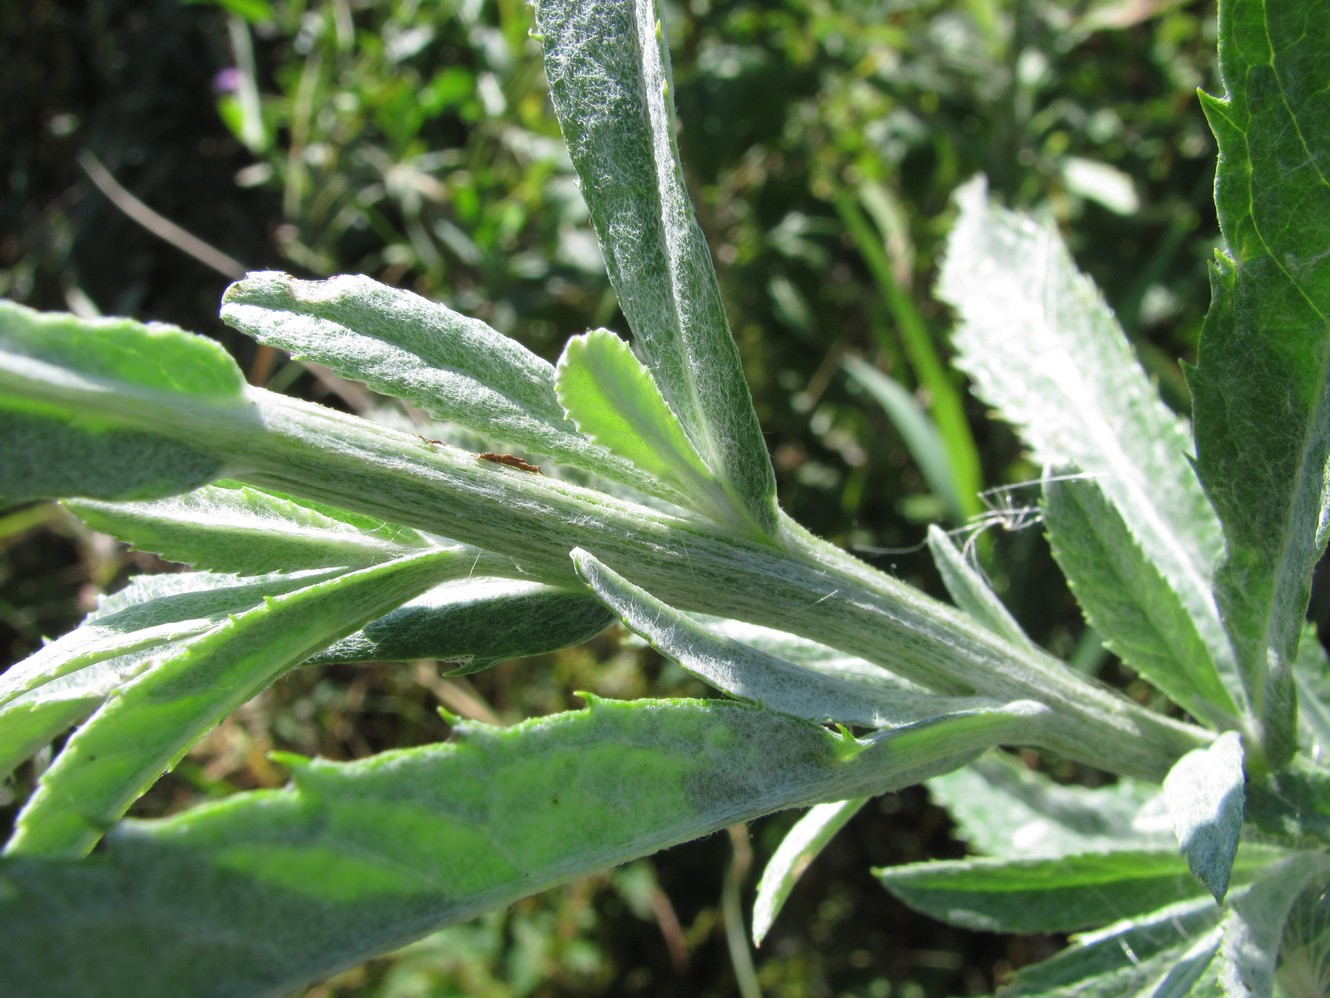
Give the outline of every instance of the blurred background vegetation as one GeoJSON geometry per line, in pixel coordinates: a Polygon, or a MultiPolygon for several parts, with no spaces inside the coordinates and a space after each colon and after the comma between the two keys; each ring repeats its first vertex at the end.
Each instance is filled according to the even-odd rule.
{"type": "MultiPolygon", "coordinates": [[[[999,592],[1037,641],[1135,695],[1149,698],[1085,630],[1036,529],[1004,531],[1033,494],[1017,484],[1035,477],[1008,430],[989,421],[947,364],[947,315],[930,294],[955,187],[979,172],[1006,203],[1051,216],[1109,300],[1170,404],[1188,407],[1177,358],[1191,358],[1208,297],[1204,267],[1217,238],[1211,199],[1214,149],[1194,89],[1216,89],[1213,3],[1139,0],[666,0],[686,170],[776,466],[783,505],[798,519],[900,577],[939,593],[921,542],[928,521],[959,529],[981,514],[995,529],[965,534],[999,592]],[[981,488],[1014,486],[981,501],[981,488]]],[[[283,269],[308,278],[357,271],[451,304],[555,359],[565,337],[600,324],[625,333],[551,110],[524,0],[30,0],[0,4],[0,294],[34,307],[166,321],[218,338],[234,351],[253,382],[359,412],[372,404],[363,391],[266,352],[223,327],[215,316],[221,290],[245,269],[283,269]]],[[[752,995],[926,996],[985,992],[1010,968],[1049,955],[1059,940],[993,938],[943,927],[908,913],[876,886],[868,867],[964,852],[919,787],[867,806],[821,857],[752,961],[727,946],[726,927],[748,911],[757,874],[795,816],[781,815],[531,899],[344,974],[308,995],[752,995]]],[[[506,664],[466,680],[442,679],[434,663],[298,671],[220,726],[134,812],[164,814],[197,800],[285,782],[271,749],[346,758],[447,737],[434,707],[501,722],[576,707],[576,688],[608,697],[707,694],[683,672],[609,636],[560,655],[506,664]]],[[[57,507],[39,504],[0,516],[0,666],[74,625],[99,592],[164,565],[90,534],[57,507]]],[[[38,775],[30,766],[0,792],[6,816],[38,775]]],[[[1045,762],[1061,778],[1095,779],[1045,762]]]]}

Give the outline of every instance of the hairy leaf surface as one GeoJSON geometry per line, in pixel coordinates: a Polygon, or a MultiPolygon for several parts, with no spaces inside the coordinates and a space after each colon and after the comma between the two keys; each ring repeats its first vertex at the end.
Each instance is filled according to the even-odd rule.
{"type": "Polygon", "coordinates": [[[600,329],[569,340],[557,365],[556,394],[568,417],[586,437],[670,486],[667,496],[722,520],[732,517],[723,491],[685,434],[680,423],[660,393],[649,371],[634,357],[628,344],[612,332],[600,329]]]}
{"type": "Polygon", "coordinates": [[[249,609],[265,599],[331,578],[336,572],[299,572],[247,579],[212,573],[184,573],[137,577],[124,590],[103,599],[81,625],[0,674],[0,704],[9,703],[58,679],[96,665],[115,670],[137,655],[152,652],[199,633],[239,611],[249,609]]]}
{"type": "Polygon", "coordinates": [[[1221,943],[1220,921],[1221,911],[1208,896],[1186,901],[1074,938],[1072,946],[1048,960],[1019,970],[1010,984],[999,991],[1000,998],[1120,998],[1125,995],[1148,995],[1152,998],[1179,998],[1218,994],[1218,982],[1210,966],[1221,943]],[[1192,990],[1201,981],[1209,981],[1209,990],[1192,990]]]}
{"type": "MultiPolygon", "coordinates": [[[[1176,851],[1138,849],[1065,855],[1047,859],[972,859],[928,862],[874,870],[885,887],[914,909],[963,927],[985,931],[1026,932],[1068,932],[1095,926],[1114,918],[1129,918],[1204,893],[1176,851]]],[[[1240,856],[1235,871],[1245,880],[1272,861],[1274,854],[1249,849],[1240,856]]]]}
{"type": "Polygon", "coordinates": [[[431,586],[457,563],[456,551],[446,550],[415,555],[276,596],[183,644],[178,653],[130,681],[71,737],[24,807],[6,851],[17,854],[80,854],[90,849],[112,823],[212,725],[326,644],[431,586]]]}
{"type": "Polygon", "coordinates": [[[265,574],[291,568],[362,567],[394,559],[432,544],[416,531],[359,515],[277,495],[227,481],[173,497],[138,503],[73,502],[66,504],[89,526],[171,561],[199,568],[241,575],[265,574]]]}
{"type": "Polygon", "coordinates": [[[976,180],[957,193],[962,212],[951,235],[938,289],[961,318],[954,335],[960,366],[972,377],[976,393],[1017,427],[1038,461],[1052,467],[1072,466],[1093,477],[1148,560],[1177,595],[1201,637],[1216,670],[1235,691],[1241,686],[1209,583],[1213,567],[1222,552],[1222,538],[1215,515],[1187,459],[1192,446],[1184,423],[1167,410],[1135,359],[1126,338],[1091,282],[1079,272],[1053,229],[988,204],[983,183],[976,180]]]}
{"type": "Polygon", "coordinates": [[[1061,785],[1003,753],[990,753],[970,765],[928,781],[929,794],[946,807],[957,823],[959,835],[977,852],[1004,858],[1036,858],[1119,849],[1127,840],[1139,845],[1165,848],[1175,843],[1160,815],[1152,822],[1144,812],[1158,788],[1130,780],[1095,789],[1061,785]]]}
{"type": "Polygon", "coordinates": [[[1182,757],[1166,777],[1163,786],[1163,796],[1182,852],[1193,874],[1221,904],[1227,891],[1244,819],[1244,757],[1240,735],[1228,731],[1207,748],[1195,750],[1182,757]]]}
{"type": "Polygon", "coordinates": [[[1315,884],[1322,890],[1330,886],[1330,858],[1323,852],[1303,852],[1287,857],[1271,868],[1262,879],[1229,905],[1222,924],[1223,941],[1218,960],[1219,977],[1226,995],[1235,998],[1251,995],[1273,995],[1277,965],[1287,920],[1304,890],[1315,884]]]}
{"type": "Polygon", "coordinates": [[[935,525],[930,525],[927,538],[928,547],[944,584],[956,605],[978,622],[1014,645],[1033,649],[1034,645],[1017,622],[978,572],[972,567],[947,534],[935,525]]]}
{"type": "Polygon", "coordinates": [[[1330,455],[1330,94],[1325,85],[1325,52],[1330,49],[1330,3],[1269,4],[1236,0],[1221,5],[1219,51],[1225,98],[1201,97],[1219,148],[1215,201],[1227,251],[1212,268],[1212,304],[1202,331],[1197,366],[1189,376],[1194,402],[1198,473],[1223,523],[1228,555],[1216,580],[1226,623],[1238,652],[1248,696],[1265,729],[1261,738],[1274,766],[1287,759],[1294,746],[1291,670],[1310,593],[1311,571],[1325,549],[1330,506],[1327,472],[1330,455]]]}
{"type": "Polygon", "coordinates": [[[452,665],[449,675],[463,675],[481,671],[501,661],[553,651],[591,639],[615,621],[615,616],[590,594],[520,580],[483,578],[447,582],[412,600],[311,657],[310,663],[435,659],[452,665]]]}
{"type": "Polygon", "coordinates": [[[1148,559],[1116,507],[1107,500],[1099,480],[1070,479],[1065,476],[1049,476],[1044,483],[1045,520],[1052,550],[1088,622],[1100,633],[1107,647],[1185,710],[1216,725],[1231,725],[1239,713],[1217,671],[1194,621],[1178,595],[1148,559]]]}
{"type": "Polygon", "coordinates": [[[0,504],[77,495],[113,499],[143,499],[172,494],[204,483],[221,474],[223,463],[201,440],[190,440],[164,431],[154,416],[164,399],[184,399],[197,413],[245,413],[244,380],[234,362],[218,344],[170,326],[141,324],[128,319],[83,320],[70,315],[41,314],[10,302],[0,301],[0,504]]]}
{"type": "Polygon", "coordinates": [[[764,869],[758,884],[752,919],[752,939],[755,946],[760,945],[795,885],[820,852],[845,825],[867,803],[867,798],[856,798],[845,801],[815,805],[788,832],[764,869]]]}
{"type": "Polygon", "coordinates": [[[774,474],[727,320],[709,249],[696,221],[684,183],[676,145],[668,56],[653,0],[538,0],[534,9],[554,105],[597,232],[609,274],[625,314],[666,402],[678,417],[693,446],[742,512],[760,533],[771,534],[777,525],[774,474]]]}
{"type": "Polygon", "coordinates": [[[909,688],[884,671],[871,673],[818,671],[798,665],[724,635],[712,633],[706,627],[634,585],[582,550],[572,552],[578,573],[596,595],[629,627],[659,651],[714,687],[774,711],[801,718],[883,728],[960,712],[1001,712],[1003,705],[988,698],[942,696],[909,688]]]}
{"type": "Polygon", "coordinates": [[[634,474],[632,466],[582,438],[565,416],[555,395],[555,368],[514,340],[484,324],[407,291],[392,288],[362,276],[341,276],[322,281],[301,281],[279,272],[254,272],[226,290],[221,313],[224,321],[260,341],[287,350],[297,358],[321,363],[345,378],[361,381],[377,391],[412,402],[436,418],[468,427],[490,440],[597,472],[629,485],[640,484],[642,476],[634,474]]]}
{"type": "Polygon", "coordinates": [[[112,833],[103,850],[85,860],[12,857],[0,862],[0,961],[15,992],[37,996],[93,993],[115,998],[280,994],[455,921],[504,906],[547,887],[779,809],[887,791],[915,782],[949,754],[973,748],[965,732],[941,738],[927,726],[902,729],[865,743],[750,706],[712,701],[596,701],[589,709],[535,720],[504,730],[465,723],[452,743],[389,753],[355,764],[291,761],[294,789],[242,794],[161,822],[125,822],[112,833]]]}

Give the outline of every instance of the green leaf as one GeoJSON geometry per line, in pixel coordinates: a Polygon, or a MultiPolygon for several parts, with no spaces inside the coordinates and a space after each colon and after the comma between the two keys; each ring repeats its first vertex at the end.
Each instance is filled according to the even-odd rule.
{"type": "Polygon", "coordinates": [[[956,308],[960,321],[954,335],[958,364],[972,377],[975,392],[1018,428],[1037,461],[1051,467],[1073,466],[1093,477],[1139,547],[1184,605],[1215,666],[1232,692],[1242,688],[1210,585],[1212,567],[1222,552],[1222,537],[1215,515],[1189,463],[1190,438],[1184,423],[1165,407],[1136,360],[1123,333],[1091,282],[1080,274],[1052,228],[989,205],[982,182],[975,181],[956,194],[961,211],[951,235],[937,291],[956,308]]]}
{"type": "Polygon", "coordinates": [[[325,645],[436,583],[445,572],[458,571],[458,551],[447,549],[407,557],[270,598],[210,630],[120,689],[67,743],[18,817],[15,834],[5,849],[12,854],[80,854],[90,849],[113,822],[212,725],[325,645]]]}
{"type": "Polygon", "coordinates": [[[708,467],[760,534],[773,534],[777,521],[774,474],[725,314],[708,246],[695,220],[684,184],[676,147],[667,51],[652,0],[538,0],[534,9],[554,105],[598,235],[606,265],[623,310],[663,396],[708,467]]]}
{"type": "Polygon", "coordinates": [[[1247,823],[1263,833],[1285,841],[1303,844],[1330,844],[1330,771],[1298,754],[1284,770],[1258,777],[1249,776],[1245,789],[1247,823]]]}
{"type": "Polygon", "coordinates": [[[785,660],[807,670],[870,685],[879,683],[884,676],[890,677],[904,693],[917,695],[925,693],[927,689],[902,679],[884,667],[857,656],[850,655],[837,649],[788,632],[727,618],[690,614],[690,619],[701,623],[709,633],[758,650],[773,658],[785,660]]]}
{"type": "Polygon", "coordinates": [[[1314,760],[1324,760],[1330,756],[1330,659],[1320,642],[1315,627],[1309,624],[1305,629],[1293,671],[1298,701],[1298,718],[1302,732],[1302,742],[1308,757],[1314,760]]]}
{"type": "Polygon", "coordinates": [[[164,399],[185,397],[197,413],[244,415],[244,381],[234,362],[218,344],[167,325],[144,325],[123,319],[86,321],[69,315],[41,314],[10,302],[0,301],[0,504],[73,495],[138,499],[169,495],[204,483],[220,474],[222,463],[201,440],[188,440],[163,430],[155,417],[164,399]]]}
{"type": "Polygon", "coordinates": [[[1050,959],[1019,970],[1010,983],[999,991],[1000,998],[1121,998],[1125,995],[1171,998],[1217,994],[1217,990],[1193,992],[1192,988],[1205,974],[1222,941],[1218,925],[1222,913],[1208,897],[1181,902],[1135,918],[1120,921],[1100,931],[1077,936],[1070,947],[1050,959]]]}
{"type": "Polygon", "coordinates": [[[1288,856],[1270,869],[1242,896],[1231,903],[1222,924],[1223,942],[1219,956],[1219,973],[1226,995],[1269,995],[1274,993],[1275,973],[1286,926],[1291,912],[1305,890],[1314,886],[1323,891],[1330,882],[1330,857],[1322,851],[1307,851],[1288,856]]]}
{"type": "Polygon", "coordinates": [[[290,499],[226,481],[175,497],[140,503],[73,502],[66,504],[89,526],[173,562],[238,575],[262,574],[293,568],[343,567],[358,568],[391,560],[432,545],[416,531],[355,514],[290,499]]]}
{"type": "Polygon", "coordinates": [[[279,272],[255,272],[226,289],[221,312],[224,321],[259,341],[288,351],[296,358],[322,364],[343,377],[362,382],[378,392],[406,400],[439,419],[470,428],[488,439],[594,471],[629,485],[640,485],[643,478],[628,464],[582,438],[566,418],[555,394],[555,370],[549,363],[479,320],[469,318],[410,292],[395,289],[362,276],[341,276],[322,281],[301,281],[279,272]]]}
{"type": "MultiPolygon", "coordinates": [[[[1161,776],[1178,756],[1196,746],[1203,734],[1066,674],[1060,663],[975,631],[961,614],[863,566],[782,518],[780,545],[598,492],[500,464],[325,408],[250,388],[239,411],[201,410],[185,395],[134,407],[137,415],[186,440],[205,441],[234,472],[231,477],[282,495],[295,495],[432,534],[459,539],[485,550],[480,575],[520,575],[563,587],[575,576],[567,553],[576,546],[593,549],[606,564],[632,567],[633,578],[676,607],[717,612],[779,627],[797,613],[800,630],[811,638],[873,661],[887,662],[899,675],[950,694],[984,693],[1003,703],[1033,698],[1058,707],[1027,732],[1051,750],[1121,772],[1161,776]],[[1092,742],[1085,738],[1086,725],[1099,733],[1092,742]]],[[[96,411],[105,399],[79,399],[96,411]]]]}
{"type": "Polygon", "coordinates": [[[947,534],[935,525],[930,525],[927,538],[929,549],[943,582],[956,605],[989,630],[1015,645],[1033,650],[1035,647],[1023,630],[983,579],[956,547],[947,534]]]}
{"type": "Polygon", "coordinates": [[[502,907],[545,888],[783,808],[890,791],[916,781],[919,773],[971,743],[958,727],[915,726],[862,742],[747,705],[712,701],[595,701],[589,709],[525,722],[509,730],[462,724],[453,743],[389,753],[356,764],[294,761],[293,790],[243,793],[163,821],[122,823],[96,854],[85,859],[11,857],[0,862],[0,965],[6,968],[6,987],[19,994],[96,994],[113,998],[165,998],[206,993],[223,981],[232,994],[281,994],[456,921],[502,907]]]}
{"type": "Polygon", "coordinates": [[[790,829],[764,869],[758,884],[752,919],[752,938],[754,946],[760,945],[795,885],[820,852],[863,806],[869,798],[855,798],[851,800],[815,805],[790,829]]]}
{"type": "Polygon", "coordinates": [[[566,414],[583,435],[671,487],[665,495],[722,521],[734,517],[726,496],[694,448],[645,367],[633,355],[627,343],[608,330],[600,329],[569,340],[557,365],[555,392],[566,414]]]}
{"type": "MultiPolygon", "coordinates": [[[[927,862],[874,870],[883,885],[912,908],[955,925],[982,931],[1021,932],[1070,932],[1098,925],[1112,919],[1133,917],[1196,896],[1200,888],[1175,850],[1137,850],[1064,855],[1048,859],[1009,860],[1002,858],[927,862]]],[[[1273,856],[1269,853],[1250,849],[1239,858],[1236,870],[1246,875],[1268,864],[1273,856]]]]}
{"type": "Polygon", "coordinates": [[[115,691],[159,663],[179,653],[232,614],[247,610],[266,599],[331,577],[332,573],[305,573],[238,580],[232,576],[192,573],[140,577],[114,596],[104,599],[80,626],[0,674],[0,774],[5,773],[97,709],[115,691]]]}
{"type": "Polygon", "coordinates": [[[1243,752],[1241,739],[1237,732],[1225,732],[1211,746],[1188,753],[1177,762],[1163,782],[1163,796],[1182,852],[1194,876],[1221,902],[1227,892],[1231,869],[1237,852],[1245,811],[1243,752]]]}
{"type": "Polygon", "coordinates": [[[220,314],[225,322],[259,341],[289,351],[293,357],[323,364],[341,376],[363,382],[381,393],[405,399],[443,420],[457,421],[503,440],[517,441],[530,432],[549,432],[565,422],[553,395],[553,367],[520,344],[483,323],[413,293],[390,287],[363,276],[344,275],[320,281],[303,281],[277,271],[253,272],[226,289],[220,314]]]}
{"type": "Polygon", "coordinates": [[[248,22],[269,24],[274,21],[274,13],[269,0],[181,0],[186,5],[215,5],[248,22]]]}
{"type": "Polygon", "coordinates": [[[1300,893],[1290,909],[1284,924],[1280,945],[1277,983],[1281,992],[1293,996],[1330,994],[1330,962],[1325,959],[1330,945],[1330,885],[1323,881],[1311,885],[1300,893]]]}
{"type": "Polygon", "coordinates": [[[1047,858],[1061,855],[1120,849],[1126,841],[1142,847],[1166,847],[1174,842],[1165,827],[1152,828],[1139,820],[1158,788],[1123,778],[1113,785],[1093,789],[1060,785],[1004,753],[990,753],[974,763],[928,781],[929,794],[946,808],[957,824],[959,836],[975,851],[1002,858],[1047,858]]]}
{"type": "Polygon", "coordinates": [[[1216,727],[1232,726],[1239,710],[1225,687],[1188,610],[1154,564],[1150,562],[1115,506],[1108,501],[1099,481],[1049,475],[1044,482],[1045,521],[1052,550],[1088,622],[1100,633],[1106,646],[1181,707],[1216,727]]]}
{"type": "Polygon", "coordinates": [[[623,578],[580,548],[571,554],[579,575],[588,586],[629,628],[649,642],[657,651],[679,663],[687,671],[720,690],[772,710],[795,717],[880,728],[899,725],[958,712],[1001,712],[1002,706],[992,699],[973,697],[945,697],[909,686],[882,670],[878,676],[857,672],[814,671],[712,631],[623,578]]]}
{"type": "Polygon", "coordinates": [[[251,607],[270,597],[331,578],[334,572],[306,572],[246,579],[212,573],[183,573],[136,577],[124,590],[103,599],[81,625],[0,674],[0,704],[8,702],[55,679],[99,663],[117,668],[121,660],[198,634],[232,614],[251,607]]]}
{"type": "Polygon", "coordinates": [[[1290,674],[1310,593],[1311,572],[1325,548],[1330,511],[1327,465],[1330,458],[1330,216],[1330,97],[1325,88],[1324,54],[1330,47],[1330,4],[1320,0],[1292,5],[1266,5],[1244,0],[1225,0],[1220,9],[1219,64],[1227,95],[1221,99],[1202,94],[1202,104],[1220,146],[1215,200],[1226,249],[1212,268],[1212,305],[1203,327],[1196,368],[1190,373],[1197,447],[1197,471],[1223,523],[1228,555],[1217,576],[1218,598],[1238,655],[1249,699],[1264,728],[1260,741],[1275,767],[1294,751],[1294,703],[1290,674]]]}
{"type": "Polygon", "coordinates": [[[78,689],[61,689],[52,696],[48,685],[38,697],[25,697],[0,707],[0,723],[3,727],[0,737],[0,778],[6,778],[20,764],[51,744],[56,738],[95,711],[110,690],[132,672],[126,670],[114,675],[109,681],[87,682],[81,673],[76,678],[78,689]]]}
{"type": "Polygon", "coordinates": [[[506,660],[545,653],[589,640],[614,622],[614,615],[591,595],[522,580],[482,578],[445,583],[410,601],[310,658],[311,665],[333,662],[391,661],[435,659],[452,664],[451,676],[474,673],[506,660]]]}

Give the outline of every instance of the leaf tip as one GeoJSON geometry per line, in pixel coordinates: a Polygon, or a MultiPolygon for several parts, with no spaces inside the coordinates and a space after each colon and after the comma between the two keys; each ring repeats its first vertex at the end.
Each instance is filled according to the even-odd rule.
{"type": "Polygon", "coordinates": [[[591,692],[582,690],[576,690],[573,694],[585,702],[587,712],[594,711],[605,699],[591,692]]]}
{"type": "Polygon", "coordinates": [[[296,752],[281,750],[274,750],[267,753],[268,759],[277,764],[282,766],[291,772],[293,776],[299,772],[309,769],[313,761],[307,756],[296,752]]]}
{"type": "Polygon", "coordinates": [[[451,728],[455,730],[461,727],[464,722],[460,715],[453,712],[443,705],[437,705],[436,711],[440,718],[451,728]]]}

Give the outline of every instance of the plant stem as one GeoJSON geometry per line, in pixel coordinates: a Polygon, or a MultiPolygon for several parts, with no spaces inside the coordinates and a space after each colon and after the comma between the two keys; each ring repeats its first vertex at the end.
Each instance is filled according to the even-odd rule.
{"type": "Polygon", "coordinates": [[[681,609],[723,615],[800,634],[880,664],[892,672],[943,694],[983,694],[1003,701],[1036,700],[1053,709],[1030,729],[1026,743],[1114,772],[1160,780],[1178,756],[1209,741],[1209,734],[1153,713],[1079,676],[1056,659],[1012,646],[951,607],[874,570],[783,517],[778,546],[728,534],[703,521],[656,510],[543,476],[497,466],[459,449],[423,444],[419,438],[299,401],[251,389],[261,420],[238,422],[222,437],[235,477],[471,543],[507,557],[512,576],[577,586],[568,553],[579,545],[652,594],[681,609]]]}

